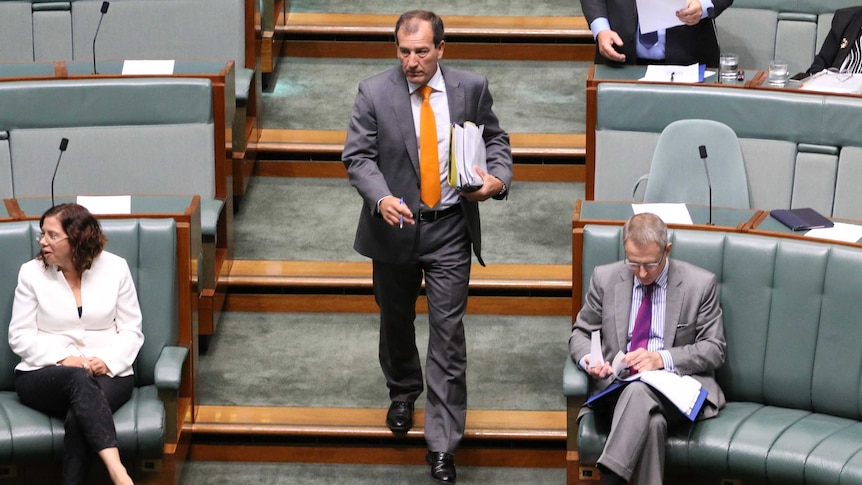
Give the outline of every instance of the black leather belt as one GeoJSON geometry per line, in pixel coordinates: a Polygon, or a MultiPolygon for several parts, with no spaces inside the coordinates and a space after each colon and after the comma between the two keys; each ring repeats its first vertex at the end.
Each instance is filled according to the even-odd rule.
{"type": "Polygon", "coordinates": [[[458,203],[445,209],[436,211],[420,211],[418,219],[419,221],[428,222],[435,221],[446,217],[453,214],[461,210],[458,203]]]}

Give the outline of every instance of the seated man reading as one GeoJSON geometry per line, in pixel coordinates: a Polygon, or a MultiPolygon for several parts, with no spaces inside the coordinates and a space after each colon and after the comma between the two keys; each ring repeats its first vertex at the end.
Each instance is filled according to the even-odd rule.
{"type": "MultiPolygon", "coordinates": [[[[577,316],[569,342],[570,353],[575,362],[591,376],[591,395],[601,391],[614,381],[610,362],[591,362],[591,334],[600,331],[603,356],[613,356],[619,352],[625,353],[623,361],[631,373],[663,370],[696,379],[708,393],[697,419],[713,418],[724,405],[725,398],[714,377],[715,370],[724,363],[726,346],[715,275],[694,265],[669,258],[671,248],[665,223],[655,214],[645,213],[632,216],[622,229],[626,260],[595,267],[583,305],[577,316]]],[[[662,484],[664,472],[665,446],[668,433],[690,422],[679,409],[646,383],[635,381],[583,408],[578,417],[595,412],[597,421],[611,430],[597,465],[602,473],[602,484],[620,484],[634,481],[639,485],[662,484]]]]}

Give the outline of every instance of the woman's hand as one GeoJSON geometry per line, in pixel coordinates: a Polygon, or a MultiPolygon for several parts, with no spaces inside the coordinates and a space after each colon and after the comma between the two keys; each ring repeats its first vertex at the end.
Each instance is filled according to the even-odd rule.
{"type": "Polygon", "coordinates": [[[109,373],[109,369],[103,360],[97,357],[92,357],[88,359],[88,367],[92,375],[96,376],[105,375],[109,373]]]}
{"type": "Polygon", "coordinates": [[[109,373],[109,369],[103,360],[97,357],[69,356],[58,363],[63,366],[80,367],[86,369],[93,376],[105,375],[109,373]]]}

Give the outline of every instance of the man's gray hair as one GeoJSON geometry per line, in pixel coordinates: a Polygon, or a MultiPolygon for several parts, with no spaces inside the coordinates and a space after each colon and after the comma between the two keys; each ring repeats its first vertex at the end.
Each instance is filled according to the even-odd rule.
{"type": "Polygon", "coordinates": [[[626,222],[623,228],[623,243],[630,241],[639,247],[643,247],[653,244],[658,244],[663,249],[667,246],[668,242],[667,226],[658,216],[652,213],[641,213],[633,216],[626,222]]]}

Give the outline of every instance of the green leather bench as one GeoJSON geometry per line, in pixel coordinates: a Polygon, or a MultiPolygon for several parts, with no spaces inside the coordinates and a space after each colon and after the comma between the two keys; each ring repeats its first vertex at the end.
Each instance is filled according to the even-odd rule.
{"type": "MultiPolygon", "coordinates": [[[[697,264],[718,275],[727,344],[727,362],[716,374],[729,402],[716,418],[697,422],[691,429],[668,439],[666,473],[678,483],[734,483],[738,484],[827,485],[862,483],[862,353],[858,342],[862,341],[862,299],[859,292],[859,276],[862,272],[862,249],[766,236],[673,229],[670,238],[673,246],[671,257],[697,264]]],[[[587,392],[587,375],[568,358],[564,368],[564,392],[568,401],[568,425],[570,460],[569,483],[596,483],[587,479],[602,449],[606,435],[598,430],[592,415],[577,422],[576,416],[587,392]],[[577,466],[585,467],[583,482],[576,476],[577,466]]],[[[580,277],[586,290],[593,267],[624,258],[620,226],[587,226],[583,230],[583,258],[575,264],[575,277],[580,277]]],[[[584,295],[575,296],[576,312],[584,295]]]]}
{"type": "MultiPolygon", "coordinates": [[[[228,215],[224,207],[229,191],[227,176],[229,168],[216,166],[211,84],[208,79],[186,78],[121,78],[115,79],[18,81],[0,83],[0,198],[13,198],[51,196],[51,177],[57,162],[61,137],[70,141],[57,172],[54,189],[56,195],[173,194],[196,194],[201,196],[201,232],[209,246],[220,244],[216,239],[220,231],[229,232],[228,215]]],[[[204,288],[215,288],[215,281],[203,281],[204,288]]],[[[215,266],[214,255],[205,264],[215,266]]]]}
{"type": "MultiPolygon", "coordinates": [[[[173,219],[119,219],[100,221],[109,241],[106,249],[125,258],[130,266],[141,306],[145,339],[134,366],[136,388],[131,399],[114,414],[120,451],[131,473],[149,469],[158,470],[165,454],[166,444],[176,443],[178,430],[177,417],[165,409],[175,411],[182,371],[188,352],[186,348],[177,346],[179,335],[179,299],[177,286],[176,229],[173,219]]],[[[39,468],[50,462],[59,462],[63,446],[64,426],[62,420],[48,417],[21,404],[18,400],[14,385],[14,368],[20,360],[10,349],[7,340],[18,270],[21,264],[33,258],[40,249],[34,238],[40,231],[37,222],[6,222],[0,224],[0,315],[0,478],[16,477],[23,483],[38,483],[32,478],[28,478],[28,467],[39,468]]]]}
{"type": "MultiPolygon", "coordinates": [[[[691,86],[607,82],[599,84],[596,91],[596,103],[594,200],[630,200],[633,186],[640,175],[647,173],[659,135],[668,124],[676,120],[698,118],[719,121],[732,128],[740,140],[748,181],[751,207],[757,209],[812,207],[822,213],[834,217],[862,220],[862,193],[857,188],[862,185],[862,139],[859,135],[859,121],[862,117],[862,98],[787,91],[756,90],[703,85],[691,86]]],[[[699,153],[691,153],[692,163],[700,163],[699,153]]]]}

